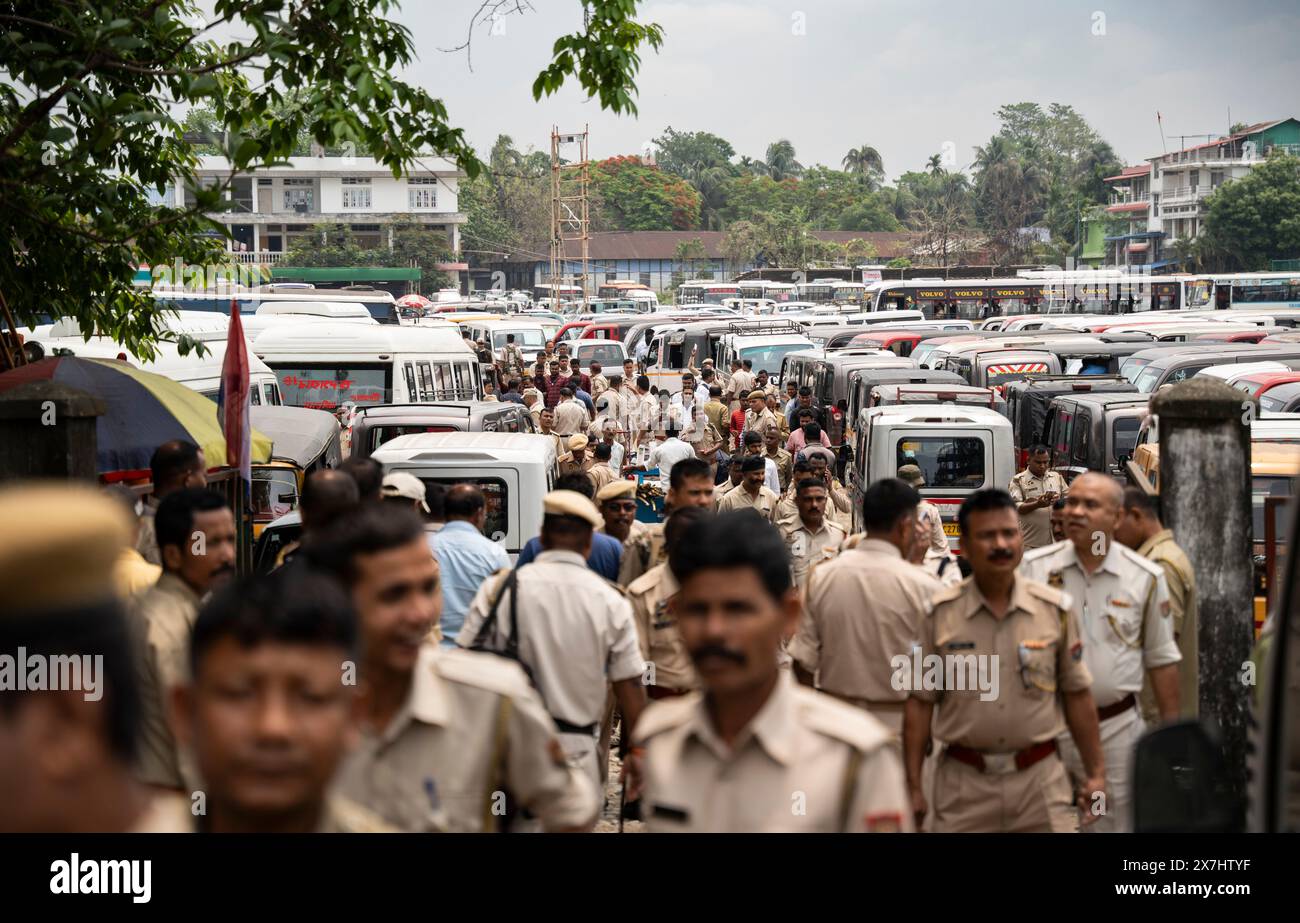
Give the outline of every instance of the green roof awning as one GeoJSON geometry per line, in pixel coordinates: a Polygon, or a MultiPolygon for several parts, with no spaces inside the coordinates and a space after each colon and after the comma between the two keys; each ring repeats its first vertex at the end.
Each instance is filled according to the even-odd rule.
{"type": "Polygon", "coordinates": [[[417,282],[421,280],[421,270],[417,267],[297,267],[274,264],[271,268],[273,281],[332,282],[383,282],[404,281],[417,282]]]}

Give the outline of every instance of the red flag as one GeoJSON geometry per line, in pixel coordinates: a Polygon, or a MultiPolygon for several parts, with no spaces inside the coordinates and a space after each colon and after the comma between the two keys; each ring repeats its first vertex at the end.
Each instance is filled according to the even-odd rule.
{"type": "Polygon", "coordinates": [[[218,401],[218,421],[226,441],[227,451],[226,465],[237,467],[246,483],[251,483],[250,366],[238,303],[232,298],[230,321],[226,353],[224,357],[218,401]]]}

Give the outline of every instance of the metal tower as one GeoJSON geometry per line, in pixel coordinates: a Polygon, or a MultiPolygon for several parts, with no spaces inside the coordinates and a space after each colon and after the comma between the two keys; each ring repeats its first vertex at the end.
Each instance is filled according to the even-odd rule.
{"type": "MultiPolygon", "coordinates": [[[[580,133],[561,133],[554,126],[551,135],[551,189],[552,193],[550,267],[549,283],[553,286],[576,285],[581,288],[582,302],[586,302],[589,296],[589,222],[588,199],[589,180],[588,143],[588,126],[580,133]],[[562,162],[560,150],[565,145],[578,147],[576,162],[562,162]],[[580,269],[577,279],[566,272],[566,266],[576,260],[580,269]]],[[[556,291],[552,289],[552,297],[558,299],[556,291]]]]}

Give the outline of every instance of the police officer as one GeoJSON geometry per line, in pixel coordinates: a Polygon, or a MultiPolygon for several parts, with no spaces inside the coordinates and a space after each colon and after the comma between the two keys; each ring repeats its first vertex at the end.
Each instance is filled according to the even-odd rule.
{"type": "Polygon", "coordinates": [[[547,830],[586,830],[597,819],[600,796],[586,775],[569,766],[549,715],[519,664],[491,654],[439,648],[426,640],[440,616],[442,602],[438,566],[425,539],[422,524],[413,511],[365,505],[342,518],[306,552],[311,566],[343,580],[359,619],[362,655],[359,677],[364,686],[360,745],[343,763],[337,791],[405,832],[498,830],[525,809],[547,830]]]}
{"type": "Polygon", "coordinates": [[[179,751],[168,719],[171,690],[188,680],[189,636],[203,596],[235,574],[235,522],[231,511],[220,495],[198,488],[187,488],[170,494],[160,503],[155,518],[157,540],[164,571],[156,586],[135,598],[127,613],[128,623],[147,645],[139,664],[142,695],[142,714],[140,771],[142,780],[164,788],[193,790],[199,782],[191,761],[179,751]]]}
{"type": "Polygon", "coordinates": [[[0,651],[15,660],[14,668],[28,677],[36,664],[44,664],[45,686],[18,692],[7,682],[0,690],[0,832],[93,832],[166,831],[166,802],[137,781],[133,766],[137,755],[140,698],[130,639],[113,579],[114,566],[132,531],[128,516],[120,506],[90,487],[21,481],[0,489],[0,651]],[[54,665],[59,662],[76,665],[63,674],[54,665]]]}
{"type": "MultiPolygon", "coordinates": [[[[670,603],[678,588],[666,562],[653,568],[627,586],[627,594],[632,604],[641,653],[648,665],[646,673],[646,691],[650,699],[670,698],[698,688],[698,679],[681,639],[670,603]]],[[[687,528],[710,513],[699,507],[687,506],[674,511],[664,523],[664,539],[669,556],[687,528]]]]}
{"type": "Polygon", "coordinates": [[[718,502],[718,512],[726,512],[739,509],[750,508],[758,512],[769,521],[774,521],[776,508],[779,499],[777,495],[765,485],[769,461],[760,455],[744,455],[741,462],[742,479],[739,485],[726,493],[718,502]]]}
{"type": "Polygon", "coordinates": [[[330,790],[337,770],[357,736],[357,685],[340,672],[359,655],[356,617],[345,591],[331,578],[297,566],[224,586],[202,608],[193,629],[189,653],[191,680],[174,692],[174,715],[179,741],[192,752],[203,786],[201,794],[176,799],[179,830],[219,832],[398,832],[369,811],[330,790]],[[231,705],[231,689],[239,689],[238,706],[231,705]]]}
{"type": "MultiPolygon", "coordinates": [[[[1162,720],[1178,718],[1178,663],[1181,659],[1174,634],[1163,570],[1113,539],[1122,514],[1123,492],[1118,482],[1106,475],[1091,472],[1078,476],[1070,486],[1065,508],[1067,540],[1026,554],[1020,572],[1025,576],[1065,591],[1073,601],[1083,641],[1084,660],[1093,679],[1092,693],[1097,706],[1107,771],[1107,793],[1099,821],[1088,831],[1119,832],[1131,830],[1131,764],[1133,750],[1145,727],[1135,703],[1146,673],[1162,720]]],[[[1078,752],[1068,740],[1060,741],[1067,768],[1077,779],[1086,773],[1078,752]]]]}
{"type": "Polygon", "coordinates": [[[526,669],[560,732],[560,741],[571,764],[581,769],[596,787],[602,783],[604,773],[598,757],[599,730],[605,711],[607,684],[611,683],[627,730],[634,727],[646,701],[642,679],[645,663],[639,648],[631,607],[618,586],[592,573],[586,565],[594,531],[605,522],[590,500],[572,490],[555,490],[545,495],[541,539],[543,550],[528,566],[511,570],[485,582],[470,607],[456,643],[465,648],[482,648],[514,655],[526,669]]]}
{"type": "MultiPolygon", "coordinates": [[[[1159,513],[1159,497],[1131,485],[1125,489],[1123,516],[1115,534],[1117,540],[1143,557],[1160,565],[1164,572],[1169,598],[1174,631],[1182,659],[1179,664],[1180,688],[1178,697],[1183,718],[1194,718],[1198,715],[1199,696],[1198,673],[1198,607],[1196,583],[1191,564],[1185,553],[1174,540],[1172,531],[1163,526],[1159,513]]],[[[1149,685],[1145,684],[1139,699],[1144,719],[1149,722],[1158,722],[1159,716],[1149,685]]]]}
{"type": "Polygon", "coordinates": [[[1051,508],[1056,501],[1065,495],[1066,485],[1063,477],[1058,472],[1049,470],[1051,455],[1048,446],[1037,444],[1030,447],[1027,468],[1014,476],[1007,490],[1016,501],[1025,538],[1025,552],[1052,544],[1051,508]]]}
{"type": "Polygon", "coordinates": [[[799,482],[794,492],[798,515],[793,522],[777,523],[791,556],[793,581],[796,588],[802,589],[813,566],[820,562],[833,559],[837,556],[846,536],[845,530],[826,516],[826,507],[829,500],[825,484],[816,478],[807,477],[799,482]]]}
{"type": "Polygon", "coordinates": [[[1023,542],[1014,502],[1008,493],[996,489],[976,491],[965,501],[959,514],[962,547],[972,566],[971,578],[936,595],[921,625],[918,650],[897,660],[894,683],[909,690],[904,723],[904,750],[909,784],[918,821],[932,811],[934,832],[1074,832],[1082,811],[1083,823],[1095,821],[1094,806],[1102,801],[1104,769],[1097,720],[1077,622],[1066,594],[1016,573],[1023,542]],[[1058,750],[1058,739],[1067,726],[1087,768],[1075,798],[1058,750]],[[946,745],[934,773],[932,801],[923,794],[923,760],[932,734],[946,745]]]}
{"type": "Polygon", "coordinates": [[[941,588],[938,580],[906,560],[915,536],[916,509],[920,498],[916,491],[898,478],[878,480],[864,492],[862,513],[866,536],[856,547],[817,567],[810,576],[805,595],[805,613],[789,647],[799,681],[817,688],[867,711],[884,723],[897,740],[902,728],[903,708],[907,693],[891,684],[891,659],[911,651],[919,636],[921,620],[931,597],[941,588]]]}
{"type": "Polygon", "coordinates": [[[671,604],[681,637],[694,663],[703,691],[650,704],[636,730],[630,758],[643,764],[645,786],[643,815],[651,832],[879,832],[911,829],[899,759],[888,743],[888,731],[868,715],[795,683],[777,664],[778,642],[792,631],[799,617],[799,598],[792,586],[784,545],[776,529],[750,510],[703,518],[685,530],[669,561],[679,589],[671,604]]]}

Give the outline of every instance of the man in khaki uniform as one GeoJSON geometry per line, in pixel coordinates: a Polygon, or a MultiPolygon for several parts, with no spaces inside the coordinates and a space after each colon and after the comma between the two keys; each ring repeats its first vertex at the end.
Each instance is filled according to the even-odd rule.
{"type": "MultiPolygon", "coordinates": [[[[1107,796],[1099,821],[1088,828],[1089,832],[1127,832],[1131,830],[1131,766],[1134,749],[1146,726],[1135,704],[1146,674],[1163,721],[1178,718],[1179,650],[1175,641],[1163,569],[1113,540],[1122,513],[1123,491],[1118,482],[1106,475],[1090,472],[1078,476],[1070,486],[1065,506],[1067,541],[1026,553],[1021,565],[1022,575],[1065,591],[1072,601],[1084,644],[1084,661],[1093,679],[1092,692],[1097,708],[1107,771],[1107,796]]],[[[1059,741],[1068,771],[1077,779],[1086,772],[1076,748],[1067,738],[1059,741]]]]}
{"type": "MultiPolygon", "coordinates": [[[[655,700],[680,696],[699,687],[698,678],[681,639],[670,603],[678,588],[666,561],[652,569],[628,585],[627,593],[632,605],[642,657],[649,666],[646,672],[646,691],[650,699],[655,700]]],[[[709,513],[701,508],[689,506],[676,510],[664,523],[664,539],[669,556],[685,530],[709,513]]]]}
{"type": "Polygon", "coordinates": [[[733,360],[731,364],[732,369],[729,381],[730,385],[730,400],[743,402],[747,400],[750,392],[754,390],[755,378],[752,372],[752,360],[733,360]]]}
{"type": "Polygon", "coordinates": [[[830,451],[813,446],[805,450],[804,454],[813,474],[819,477],[827,484],[830,501],[828,512],[833,520],[848,532],[852,527],[852,503],[849,493],[834,475],[834,456],[830,451]]]}
{"type": "Polygon", "coordinates": [[[907,691],[895,688],[890,683],[892,658],[910,652],[919,636],[920,624],[931,597],[941,588],[938,580],[906,560],[914,539],[916,508],[920,497],[913,488],[898,479],[883,479],[870,486],[863,496],[863,518],[867,536],[854,548],[817,567],[810,576],[805,593],[805,611],[789,648],[798,680],[872,713],[899,740],[907,691]]]}
{"type": "Polygon", "coordinates": [[[566,386],[560,390],[561,399],[554,409],[554,425],[557,432],[564,437],[569,437],[586,431],[589,421],[585,405],[574,396],[574,392],[570,386],[566,386]]]}
{"type": "Polygon", "coordinates": [[[158,504],[169,494],[185,488],[202,488],[206,486],[206,460],[203,450],[191,442],[178,439],[164,443],[155,450],[150,459],[152,494],[144,503],[135,548],[148,563],[161,566],[162,562],[155,535],[154,517],[158,504]]]}
{"type": "Polygon", "coordinates": [[[1035,445],[1030,450],[1027,468],[1014,476],[1007,490],[1016,502],[1025,538],[1025,552],[1053,544],[1051,524],[1051,507],[1056,500],[1065,495],[1066,485],[1064,479],[1058,472],[1049,470],[1051,458],[1050,450],[1045,445],[1035,445]]]}
{"type": "MultiPolygon", "coordinates": [[[[1182,659],[1179,663],[1179,701],[1182,718],[1196,718],[1199,706],[1198,662],[1199,658],[1197,589],[1191,564],[1185,553],[1174,541],[1172,531],[1164,527],[1159,516],[1159,498],[1134,487],[1127,487],[1124,494],[1124,514],[1114,536],[1119,542],[1163,568],[1168,593],[1174,633],[1182,659]]],[[[1144,683],[1139,702],[1144,720],[1150,723],[1159,723],[1160,717],[1149,683],[1144,683]]]]}
{"type": "Polygon", "coordinates": [[[631,606],[619,588],[592,572],[587,565],[594,531],[604,520],[589,499],[572,490],[557,490],[546,493],[540,537],[543,550],[530,564],[485,582],[472,602],[456,642],[463,648],[509,652],[513,646],[560,732],[559,738],[570,764],[583,770],[596,788],[603,784],[605,769],[598,757],[599,733],[610,683],[628,731],[634,728],[646,700],[642,679],[645,663],[639,650],[631,606]]]}
{"type": "Polygon", "coordinates": [[[593,491],[597,493],[607,485],[615,480],[617,476],[610,464],[612,453],[610,445],[600,442],[591,448],[591,465],[586,472],[592,483],[593,491]]]}
{"type": "Polygon", "coordinates": [[[223,833],[398,832],[367,810],[331,792],[331,782],[357,736],[357,685],[340,681],[340,664],[354,663],[358,655],[358,632],[355,614],[345,591],[333,578],[296,566],[221,587],[203,607],[194,626],[189,652],[191,681],[175,690],[173,701],[178,739],[193,756],[203,784],[203,812],[191,812],[192,799],[179,796],[181,830],[223,833]],[[277,770],[259,773],[251,762],[259,752],[275,755],[277,770]],[[241,691],[240,707],[229,705],[231,684],[241,691]],[[282,720],[266,720],[273,713],[282,720]]]}
{"type": "Polygon", "coordinates": [[[498,365],[503,380],[522,375],[525,370],[525,361],[521,350],[515,341],[515,335],[507,332],[505,345],[501,349],[498,365]]]}
{"type": "Polygon", "coordinates": [[[203,596],[216,586],[235,576],[235,523],[232,513],[220,495],[199,488],[188,488],[171,494],[159,505],[155,520],[159,548],[163,562],[163,574],[155,587],[136,597],[127,612],[128,623],[143,641],[139,681],[145,691],[141,704],[140,779],[158,787],[188,790],[199,783],[190,760],[179,753],[169,722],[171,690],[187,681],[190,634],[203,596]]]}
{"type": "Polygon", "coordinates": [[[792,587],[783,544],[775,529],[742,512],[704,518],[686,530],[674,550],[670,565],[679,589],[671,604],[683,642],[694,663],[703,691],[651,704],[637,729],[629,758],[643,765],[645,785],[643,815],[651,832],[892,832],[912,829],[901,767],[886,730],[870,716],[795,683],[777,664],[778,642],[793,629],[799,615],[798,593],[792,587]]]}
{"type": "MultiPolygon", "coordinates": [[[[922,499],[918,507],[917,521],[923,529],[926,551],[938,554],[946,554],[950,547],[943,525],[940,512],[934,504],[922,499]]],[[[900,466],[896,475],[919,492],[926,484],[924,475],[919,466],[912,464],[900,466]]]]}
{"type": "Polygon", "coordinates": [[[740,485],[727,492],[718,503],[719,513],[742,509],[753,509],[770,522],[774,520],[776,507],[779,499],[764,483],[767,470],[767,460],[760,455],[746,455],[741,462],[742,479],[740,485]]]}
{"type": "Polygon", "coordinates": [[[559,465],[561,475],[576,473],[587,474],[595,463],[594,458],[587,455],[587,448],[589,444],[588,437],[580,432],[568,438],[568,452],[559,465]]]}
{"type": "Polygon", "coordinates": [[[763,433],[765,456],[773,461],[777,468],[780,491],[783,495],[790,486],[793,470],[793,455],[783,448],[784,441],[780,429],[769,426],[763,433]]]}
{"type": "Polygon", "coordinates": [[[1071,832],[1095,819],[1092,807],[1104,801],[1104,766],[1096,713],[1078,625],[1067,595],[1016,573],[1024,541],[1012,498],[1001,490],[977,490],[965,501],[959,515],[962,545],[973,571],[971,578],[936,595],[920,627],[918,647],[896,659],[892,683],[909,691],[904,724],[905,762],[917,821],[932,811],[934,832],[1071,832]],[[1068,728],[1088,770],[1080,782],[1077,802],[1058,750],[1058,739],[1068,728]],[[932,804],[923,792],[923,762],[932,734],[945,745],[934,773],[932,804]]]}
{"type": "Polygon", "coordinates": [[[602,367],[598,362],[592,361],[589,365],[589,377],[591,384],[591,396],[594,400],[610,388],[610,382],[602,373],[602,367]]]}
{"type": "Polygon", "coordinates": [[[791,556],[793,582],[797,589],[803,589],[812,567],[819,562],[831,560],[837,556],[846,536],[844,530],[825,516],[828,494],[824,484],[812,478],[804,478],[795,489],[795,499],[797,507],[797,520],[792,523],[778,524],[791,556]]]}
{"type": "Polygon", "coordinates": [[[748,394],[749,408],[746,413],[743,432],[755,431],[761,436],[768,424],[780,427],[774,414],[766,406],[766,392],[755,389],[748,394]]]}
{"type": "Polygon", "coordinates": [[[336,786],[339,793],[406,831],[492,832],[526,809],[548,830],[588,830],[598,815],[601,797],[588,777],[567,762],[552,720],[519,664],[492,654],[438,648],[425,640],[440,618],[442,599],[438,569],[415,512],[366,505],[343,518],[307,552],[311,565],[344,580],[359,618],[363,654],[359,675],[365,686],[360,744],[345,763],[336,786]]]}
{"type": "Polygon", "coordinates": [[[619,479],[607,483],[595,493],[594,500],[604,520],[604,524],[599,530],[619,540],[625,547],[632,538],[644,531],[646,524],[636,521],[637,502],[636,497],[636,482],[628,479],[619,479]]]}
{"type": "Polygon", "coordinates": [[[731,490],[739,488],[744,476],[743,469],[744,455],[738,452],[727,461],[727,480],[713,487],[713,504],[716,509],[723,499],[731,490]]]}
{"type": "Polygon", "coordinates": [[[139,692],[133,654],[113,576],[115,563],[130,539],[131,523],[124,509],[91,486],[48,481],[12,481],[0,488],[0,585],[5,591],[0,609],[0,651],[17,661],[20,649],[28,660],[49,663],[52,676],[60,673],[52,658],[65,657],[88,668],[70,673],[71,683],[46,683],[57,688],[0,691],[0,830],[9,833],[87,833],[167,830],[161,818],[171,797],[154,794],[137,777],[135,767],[139,692]]]}
{"type": "Polygon", "coordinates": [[[708,421],[720,434],[729,431],[731,411],[726,404],[722,402],[723,389],[715,383],[710,389],[709,400],[704,404],[702,409],[708,421]]]}

